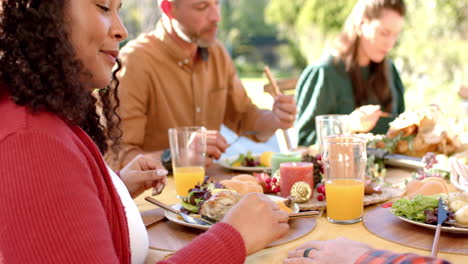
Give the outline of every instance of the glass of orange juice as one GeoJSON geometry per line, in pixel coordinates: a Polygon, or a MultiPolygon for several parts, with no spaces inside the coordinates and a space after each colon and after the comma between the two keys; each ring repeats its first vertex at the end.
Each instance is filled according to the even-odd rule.
{"type": "Polygon", "coordinates": [[[327,220],[331,222],[339,224],[350,224],[362,221],[365,180],[365,171],[367,158],[366,151],[366,141],[361,138],[353,136],[330,136],[324,138],[322,156],[324,165],[325,179],[327,220]]]}
{"type": "Polygon", "coordinates": [[[169,128],[169,138],[172,163],[176,192],[180,198],[187,197],[189,188],[190,189],[196,185],[203,182],[205,174],[205,169],[206,137],[206,127],[178,127],[178,128],[169,128]]]}

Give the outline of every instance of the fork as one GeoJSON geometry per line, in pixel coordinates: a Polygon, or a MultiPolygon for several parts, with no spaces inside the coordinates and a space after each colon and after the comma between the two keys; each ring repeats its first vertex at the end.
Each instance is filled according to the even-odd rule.
{"type": "Polygon", "coordinates": [[[239,140],[244,136],[252,135],[256,135],[260,133],[256,131],[245,131],[243,132],[234,140],[230,143],[228,144],[227,148],[228,148],[239,140]]]}
{"type": "MultiPolygon", "coordinates": [[[[314,210],[308,210],[310,211],[306,211],[295,213],[289,213],[288,216],[289,220],[303,218],[307,218],[316,217],[321,215],[322,211],[314,210]]],[[[211,223],[212,224],[214,224],[218,222],[218,220],[217,220],[205,215],[201,215],[202,219],[207,221],[211,223]]]]}
{"type": "Polygon", "coordinates": [[[161,202],[149,196],[148,196],[144,198],[146,199],[145,200],[158,206],[164,209],[165,210],[169,211],[182,217],[187,223],[200,225],[204,225],[206,226],[211,225],[213,224],[203,219],[192,217],[176,209],[172,208],[172,207],[161,202]]]}

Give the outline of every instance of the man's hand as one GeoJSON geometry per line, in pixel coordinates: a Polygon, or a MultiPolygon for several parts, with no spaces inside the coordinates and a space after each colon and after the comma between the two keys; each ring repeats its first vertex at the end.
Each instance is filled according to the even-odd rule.
{"type": "Polygon", "coordinates": [[[373,249],[371,247],[363,243],[355,241],[342,237],[333,240],[323,241],[311,241],[300,246],[294,250],[288,253],[288,257],[284,260],[283,264],[311,264],[315,263],[330,264],[340,263],[341,264],[353,264],[361,255],[373,249]],[[304,251],[309,248],[308,256],[304,258],[304,251]]]}
{"type": "Polygon", "coordinates": [[[140,154],[135,157],[131,162],[120,171],[120,177],[126,186],[132,198],[135,198],[146,190],[152,187],[154,188],[156,194],[160,194],[165,185],[167,172],[162,165],[159,160],[148,157],[140,154]]]}
{"type": "Polygon", "coordinates": [[[292,127],[296,118],[296,111],[297,113],[296,103],[294,97],[290,95],[277,95],[275,99],[272,111],[279,121],[278,128],[283,129],[287,129],[292,127]]]}
{"type": "Polygon", "coordinates": [[[219,131],[215,130],[208,130],[206,134],[207,134],[207,138],[206,159],[206,166],[208,166],[212,164],[214,159],[218,160],[225,151],[228,146],[228,144],[225,138],[221,135],[219,131]]]}

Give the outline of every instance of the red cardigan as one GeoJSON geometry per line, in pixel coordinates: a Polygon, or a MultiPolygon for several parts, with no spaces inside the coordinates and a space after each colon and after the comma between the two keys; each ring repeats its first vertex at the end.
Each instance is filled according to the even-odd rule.
{"type": "MultiPolygon", "coordinates": [[[[72,126],[55,115],[47,112],[33,114],[25,107],[16,105],[4,94],[0,99],[0,263],[130,263],[130,249],[127,223],[123,206],[114,187],[106,166],[96,146],[89,136],[77,126],[72,126]]],[[[218,224],[163,263],[243,263],[245,259],[245,247],[241,236],[235,229],[226,224],[218,224]]]]}

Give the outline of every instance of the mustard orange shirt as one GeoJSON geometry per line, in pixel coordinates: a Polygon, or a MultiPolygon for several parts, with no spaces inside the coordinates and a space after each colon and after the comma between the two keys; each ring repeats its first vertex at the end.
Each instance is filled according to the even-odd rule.
{"type": "Polygon", "coordinates": [[[168,34],[160,21],[154,32],[140,35],[137,39],[130,42],[121,50],[120,57],[124,67],[117,73],[120,81],[119,93],[123,135],[122,148],[117,165],[108,154],[106,158],[109,163],[115,169],[121,168],[135,156],[140,153],[158,151],[169,147],[168,129],[181,126],[203,126],[211,130],[219,130],[222,123],[237,133],[254,130],[257,120],[262,119],[262,123],[271,118],[271,111],[257,109],[246,93],[238,77],[232,60],[222,45],[218,42],[205,49],[199,49],[198,57],[195,61],[191,61],[189,52],[180,47],[168,34]]]}

